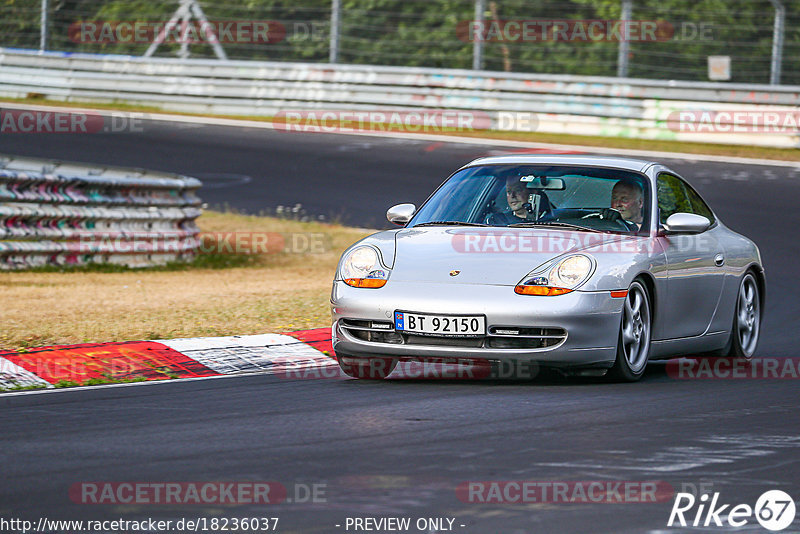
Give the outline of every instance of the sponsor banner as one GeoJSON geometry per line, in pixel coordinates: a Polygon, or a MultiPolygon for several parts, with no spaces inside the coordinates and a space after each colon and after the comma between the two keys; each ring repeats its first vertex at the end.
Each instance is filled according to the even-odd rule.
{"type": "Polygon", "coordinates": [[[672,378],[679,379],[800,379],[800,357],[764,357],[754,358],[749,361],[741,359],[722,357],[702,357],[694,359],[684,358],[669,360],[666,365],[667,375],[672,378]]]}
{"type": "Polygon", "coordinates": [[[68,29],[68,37],[73,43],[90,44],[147,44],[157,41],[170,44],[210,44],[214,43],[229,44],[274,44],[283,41],[286,36],[286,27],[282,22],[271,20],[177,21],[83,21],[72,23],[68,29]]]}
{"type": "Polygon", "coordinates": [[[272,124],[276,131],[314,133],[355,132],[393,132],[434,133],[485,130],[492,128],[492,120],[489,114],[481,111],[424,109],[414,110],[335,110],[282,110],[276,116],[272,124]]]}
{"type": "Polygon", "coordinates": [[[493,503],[498,504],[520,504],[541,503],[564,504],[609,504],[670,502],[674,494],[672,484],[662,481],[548,481],[509,480],[505,481],[473,481],[460,483],[456,488],[456,497],[463,502],[473,504],[493,503]]]}
{"type": "Polygon", "coordinates": [[[158,342],[134,342],[89,344],[47,347],[21,353],[3,352],[0,356],[32,373],[51,384],[66,381],[82,384],[90,380],[118,380],[135,379],[158,380],[174,378],[212,376],[219,374],[200,363],[158,342]]]}
{"type": "Polygon", "coordinates": [[[518,20],[478,20],[460,21],[456,27],[456,33],[459,39],[466,42],[473,42],[477,41],[514,43],[529,42],[618,42],[622,41],[643,42],[661,42],[674,40],[675,28],[672,23],[661,20],[608,20],[542,19],[518,20]]]}

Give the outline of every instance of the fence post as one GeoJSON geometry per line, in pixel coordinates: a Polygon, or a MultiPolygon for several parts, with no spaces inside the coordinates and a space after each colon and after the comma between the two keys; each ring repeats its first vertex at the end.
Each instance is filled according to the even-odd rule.
{"type": "Polygon", "coordinates": [[[621,14],[620,19],[623,25],[620,34],[621,35],[618,52],[617,77],[628,77],[629,69],[630,39],[629,41],[629,22],[632,16],[632,0],[621,0],[621,14]]]}
{"type": "Polygon", "coordinates": [[[42,0],[41,3],[40,30],[40,51],[45,51],[47,48],[47,37],[48,15],[48,0],[42,0]]]}
{"type": "Polygon", "coordinates": [[[784,38],[785,8],[780,0],[771,0],[775,10],[775,14],[773,34],[772,56],[771,60],[770,85],[779,85],[781,76],[782,64],[782,55],[784,38]]]}
{"type": "Polygon", "coordinates": [[[329,63],[338,63],[339,59],[339,51],[341,11],[341,0],[332,0],[331,15],[330,45],[329,56],[329,63]]]}
{"type": "Polygon", "coordinates": [[[484,21],[485,23],[485,0],[475,0],[475,8],[474,19],[469,29],[471,33],[470,34],[473,40],[473,70],[483,70],[483,37],[485,34],[484,21]],[[476,28],[480,31],[476,32],[476,28]]]}

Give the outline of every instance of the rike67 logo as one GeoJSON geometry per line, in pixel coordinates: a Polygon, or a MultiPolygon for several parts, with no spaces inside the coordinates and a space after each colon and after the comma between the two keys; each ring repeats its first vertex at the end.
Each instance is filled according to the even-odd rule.
{"type": "Polygon", "coordinates": [[[757,500],[753,508],[748,504],[738,504],[734,505],[720,502],[720,492],[716,492],[709,498],[709,494],[703,494],[698,500],[691,493],[678,493],[675,498],[667,526],[718,527],[728,527],[740,528],[755,520],[764,528],[771,531],[782,531],[792,524],[795,518],[796,509],[794,501],[787,493],[780,490],[770,490],[762,494],[757,500]]]}

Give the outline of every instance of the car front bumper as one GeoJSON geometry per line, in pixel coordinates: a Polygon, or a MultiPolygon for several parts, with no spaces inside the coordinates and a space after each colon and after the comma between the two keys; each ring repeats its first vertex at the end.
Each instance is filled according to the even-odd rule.
{"type": "Polygon", "coordinates": [[[390,282],[381,289],[363,289],[350,287],[340,281],[334,282],[331,298],[333,320],[332,337],[334,351],[340,355],[368,357],[395,357],[401,359],[449,359],[531,361],[559,367],[578,366],[609,367],[615,360],[624,298],[611,298],[610,292],[575,292],[553,297],[517,295],[513,287],[494,285],[390,282]],[[512,328],[563,329],[565,338],[551,347],[499,348],[486,341],[479,346],[460,346],[458,342],[439,337],[423,338],[416,336],[414,342],[390,343],[363,340],[347,325],[357,321],[370,321],[393,324],[394,312],[398,310],[428,314],[485,315],[487,334],[497,327],[512,328]]]}

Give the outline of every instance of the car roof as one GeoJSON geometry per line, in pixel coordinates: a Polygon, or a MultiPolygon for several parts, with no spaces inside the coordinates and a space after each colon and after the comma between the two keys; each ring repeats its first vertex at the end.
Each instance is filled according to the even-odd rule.
{"type": "Polygon", "coordinates": [[[538,154],[534,155],[524,154],[511,154],[513,155],[493,156],[479,158],[463,166],[462,169],[473,166],[480,165],[503,164],[539,164],[595,166],[599,167],[623,169],[642,173],[648,167],[658,163],[649,161],[623,157],[584,155],[556,155],[538,154]]]}

